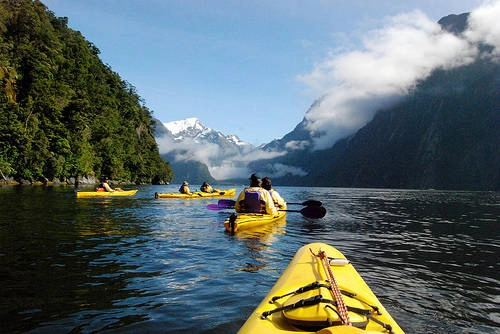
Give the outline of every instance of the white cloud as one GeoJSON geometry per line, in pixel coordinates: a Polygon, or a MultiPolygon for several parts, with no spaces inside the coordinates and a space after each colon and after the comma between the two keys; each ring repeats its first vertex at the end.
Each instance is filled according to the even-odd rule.
{"type": "Polygon", "coordinates": [[[257,148],[247,150],[241,153],[232,150],[228,152],[218,145],[208,142],[199,142],[189,138],[185,138],[181,141],[176,141],[169,137],[165,136],[166,137],[156,138],[160,154],[174,153],[174,161],[187,161],[191,160],[198,161],[207,165],[210,173],[215,179],[220,180],[239,178],[246,178],[252,173],[248,168],[248,164],[253,161],[270,159],[287,154],[284,152],[274,152],[264,151],[257,148]]]}
{"type": "Polygon", "coordinates": [[[484,42],[493,46],[492,56],[496,57],[500,57],[500,22],[499,18],[500,14],[500,1],[488,1],[481,7],[471,13],[468,23],[469,23],[467,31],[465,33],[466,38],[473,43],[479,43],[484,42]]]}
{"type": "Polygon", "coordinates": [[[493,55],[499,55],[497,46],[500,42],[500,1],[494,1],[476,10],[471,15],[469,30],[461,37],[441,30],[440,25],[429,19],[421,10],[392,17],[383,28],[368,32],[362,40],[362,49],[341,53],[331,53],[309,73],[298,77],[299,81],[305,83],[311,91],[315,91],[317,96],[323,96],[319,103],[315,104],[306,114],[307,127],[315,138],[315,149],[329,148],[335,141],[353,133],[371,120],[377,109],[393,103],[406,94],[419,81],[429,76],[434,69],[441,68],[447,69],[471,63],[478,54],[478,42],[483,41],[496,46],[493,55]]]}
{"type": "Polygon", "coordinates": [[[301,168],[285,165],[281,163],[274,163],[272,164],[267,164],[265,165],[266,173],[271,177],[283,177],[287,175],[298,176],[306,176],[308,173],[301,168]]]}
{"type": "Polygon", "coordinates": [[[290,141],[285,144],[285,148],[288,150],[303,150],[307,148],[310,144],[310,142],[308,141],[290,141]]]}

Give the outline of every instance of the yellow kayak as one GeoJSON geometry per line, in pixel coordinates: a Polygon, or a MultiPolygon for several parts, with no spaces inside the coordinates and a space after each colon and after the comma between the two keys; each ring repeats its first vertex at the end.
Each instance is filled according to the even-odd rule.
{"type": "Polygon", "coordinates": [[[114,192],[98,191],[84,192],[80,191],[76,192],[76,194],[77,198],[90,197],[105,197],[126,196],[132,196],[136,194],[138,190],[137,189],[135,190],[116,191],[114,192]]]}
{"type": "Polygon", "coordinates": [[[285,220],[286,215],[286,211],[278,211],[278,215],[272,215],[260,213],[235,213],[228,217],[224,223],[225,228],[228,232],[233,233],[249,229],[251,229],[265,225],[285,220]]]}
{"type": "Polygon", "coordinates": [[[155,193],[155,198],[164,198],[187,199],[199,199],[203,198],[226,197],[234,197],[236,192],[236,188],[231,189],[227,189],[218,191],[212,193],[200,192],[194,192],[190,194],[183,194],[178,192],[168,193],[155,193]]]}
{"type": "Polygon", "coordinates": [[[331,334],[380,333],[404,333],[351,264],[342,253],[333,247],[323,243],[311,243],[300,248],[288,266],[269,293],[250,316],[239,331],[239,333],[308,333],[331,334]],[[317,256],[323,254],[323,259],[317,256]],[[334,284],[330,285],[333,280],[334,284]]]}

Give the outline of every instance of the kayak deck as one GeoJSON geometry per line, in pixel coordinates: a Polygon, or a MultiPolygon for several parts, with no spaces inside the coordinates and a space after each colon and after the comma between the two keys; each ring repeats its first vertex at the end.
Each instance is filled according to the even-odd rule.
{"type": "Polygon", "coordinates": [[[186,199],[201,199],[205,198],[224,197],[234,197],[236,192],[236,188],[231,189],[227,189],[218,191],[212,193],[198,192],[194,192],[190,194],[184,194],[176,192],[168,193],[155,193],[155,198],[163,198],[186,199]]]}
{"type": "Polygon", "coordinates": [[[260,213],[234,213],[224,221],[224,226],[227,232],[234,233],[241,231],[256,228],[265,225],[277,222],[285,219],[286,215],[286,211],[278,211],[278,215],[272,215],[260,213]]]}
{"type": "Polygon", "coordinates": [[[311,243],[300,248],[286,269],[265,298],[253,312],[238,333],[320,333],[324,334],[345,333],[403,333],[403,331],[384,307],[358,273],[341,252],[331,246],[321,243],[311,243]],[[352,326],[343,325],[324,268],[320,259],[314,255],[320,250],[325,252],[329,260],[334,279],[342,292],[342,296],[346,306],[352,326]]]}
{"type": "Polygon", "coordinates": [[[134,190],[117,191],[113,192],[99,191],[84,192],[80,191],[76,192],[76,197],[78,198],[91,197],[107,197],[128,196],[132,196],[136,194],[138,190],[136,189],[134,190]]]}

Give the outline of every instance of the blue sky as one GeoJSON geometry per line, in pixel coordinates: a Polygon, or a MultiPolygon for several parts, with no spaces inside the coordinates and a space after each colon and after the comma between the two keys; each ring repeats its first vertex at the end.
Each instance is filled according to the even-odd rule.
{"type": "Polygon", "coordinates": [[[245,141],[257,145],[282,137],[293,129],[302,119],[312,103],[328,90],[324,75],[317,75],[332,54],[350,53],[364,47],[362,41],[368,33],[384,28],[391,17],[419,10],[429,19],[434,22],[447,15],[469,12],[484,2],[480,0],[417,0],[411,1],[361,0],[273,0],[265,1],[127,0],[41,0],[57,16],[68,16],[70,28],[80,31],[85,38],[100,48],[100,58],[124,79],[133,85],[155,117],[164,122],[196,117],[209,127],[227,134],[235,134],[245,141]]]}

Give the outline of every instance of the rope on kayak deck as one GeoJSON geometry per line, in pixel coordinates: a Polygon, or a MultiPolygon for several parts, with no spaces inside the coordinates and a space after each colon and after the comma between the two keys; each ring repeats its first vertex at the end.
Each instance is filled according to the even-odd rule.
{"type": "Polygon", "coordinates": [[[326,274],[328,276],[328,280],[331,287],[331,291],[335,301],[337,302],[337,306],[339,313],[340,319],[341,317],[342,322],[348,326],[352,326],[352,325],[345,302],[344,301],[341,293],[330,266],[329,260],[325,252],[320,249],[316,255],[310,248],[310,250],[314,257],[318,257],[321,261],[326,274]]]}

